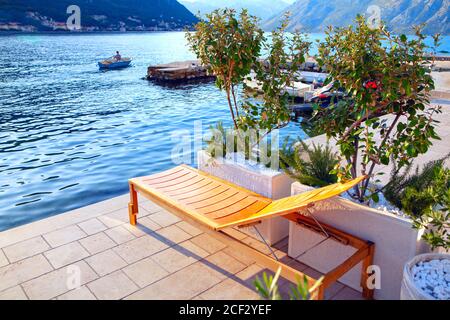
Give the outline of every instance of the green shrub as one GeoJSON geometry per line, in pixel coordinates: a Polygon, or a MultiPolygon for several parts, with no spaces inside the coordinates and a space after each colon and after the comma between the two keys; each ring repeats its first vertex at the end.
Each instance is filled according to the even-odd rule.
{"type": "Polygon", "coordinates": [[[421,170],[417,169],[414,174],[410,175],[411,164],[404,174],[394,173],[391,177],[391,181],[387,184],[384,194],[387,200],[398,206],[402,211],[410,216],[413,221],[413,227],[417,229],[426,229],[423,238],[432,248],[442,247],[448,250],[450,247],[450,238],[449,234],[450,226],[450,169],[445,168],[444,163],[445,159],[441,159],[427,164],[421,170]]]}
{"type": "Polygon", "coordinates": [[[282,148],[280,151],[280,165],[285,172],[294,179],[303,184],[316,187],[322,187],[331,184],[336,183],[338,178],[336,174],[330,173],[337,163],[337,156],[332,150],[328,144],[324,146],[313,144],[310,146],[300,139],[293,143],[289,143],[289,139],[287,138],[284,143],[282,148]]]}
{"type": "Polygon", "coordinates": [[[226,128],[220,120],[215,126],[210,126],[211,136],[204,140],[206,144],[206,152],[214,158],[219,158],[224,157],[228,154],[239,152],[242,153],[246,160],[252,160],[263,164],[267,167],[271,166],[272,153],[270,140],[262,140],[259,131],[248,129],[235,129],[232,127],[226,128]],[[263,153],[265,155],[265,159],[261,158],[263,153]],[[248,133],[252,130],[253,136],[248,133]],[[261,150],[262,147],[265,150],[261,150]]]}
{"type": "Polygon", "coordinates": [[[412,162],[401,174],[395,165],[389,181],[384,188],[383,194],[388,201],[406,213],[416,216],[420,216],[426,208],[432,204],[434,200],[425,192],[428,188],[432,187],[439,181],[439,172],[443,169],[444,163],[447,157],[445,158],[430,162],[424,165],[421,170],[418,166],[412,174],[411,172],[414,166],[412,162]]]}
{"type": "MultiPolygon", "coordinates": [[[[215,126],[211,125],[210,127],[211,135],[210,137],[204,140],[206,144],[206,152],[214,158],[225,157],[227,152],[226,143],[226,133],[228,129],[226,129],[221,121],[218,121],[215,126]],[[217,150],[223,150],[223,154],[217,154],[217,150]]],[[[235,152],[237,146],[236,143],[232,151],[227,151],[230,153],[235,152]]]]}

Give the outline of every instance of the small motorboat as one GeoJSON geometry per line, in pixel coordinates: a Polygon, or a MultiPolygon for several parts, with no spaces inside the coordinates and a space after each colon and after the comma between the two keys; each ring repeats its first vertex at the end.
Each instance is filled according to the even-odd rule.
{"type": "MultiPolygon", "coordinates": [[[[304,83],[299,81],[293,81],[290,85],[283,88],[282,93],[287,93],[290,97],[304,99],[306,95],[314,90],[313,85],[304,83]]],[[[262,83],[256,80],[256,75],[253,71],[249,76],[250,79],[244,79],[244,83],[247,89],[261,93],[263,92],[262,83]]]]}
{"type": "Polygon", "coordinates": [[[98,63],[99,68],[102,69],[116,69],[128,67],[132,61],[131,58],[122,58],[119,60],[118,60],[113,57],[106,59],[99,62],[98,63]]]}

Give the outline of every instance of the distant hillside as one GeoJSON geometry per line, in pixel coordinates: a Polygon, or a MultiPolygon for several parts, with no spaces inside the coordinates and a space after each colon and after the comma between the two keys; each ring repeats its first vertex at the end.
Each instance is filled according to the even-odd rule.
{"type": "Polygon", "coordinates": [[[66,21],[69,16],[66,12],[68,5],[78,5],[81,10],[81,22],[82,30],[89,31],[148,30],[177,30],[197,22],[197,18],[181,4],[175,0],[56,0],[0,0],[0,30],[45,31],[64,30],[66,21]]]}
{"type": "Polygon", "coordinates": [[[181,3],[193,13],[196,14],[199,12],[202,14],[208,13],[218,8],[222,8],[226,7],[235,9],[240,12],[242,8],[248,9],[250,14],[254,15],[263,20],[273,16],[289,5],[292,1],[289,2],[285,0],[253,0],[249,1],[243,0],[194,0],[178,0],[181,3]]]}
{"type": "Polygon", "coordinates": [[[300,28],[309,32],[321,32],[329,25],[340,26],[349,25],[358,13],[365,14],[369,5],[378,5],[381,9],[381,19],[386,22],[390,30],[400,33],[411,33],[412,26],[424,23],[428,24],[424,31],[429,34],[439,32],[443,34],[450,34],[450,12],[450,0],[297,0],[295,3],[283,10],[277,15],[265,21],[263,25],[266,30],[270,30],[276,27],[279,23],[284,12],[289,11],[292,13],[290,29],[300,28]]]}

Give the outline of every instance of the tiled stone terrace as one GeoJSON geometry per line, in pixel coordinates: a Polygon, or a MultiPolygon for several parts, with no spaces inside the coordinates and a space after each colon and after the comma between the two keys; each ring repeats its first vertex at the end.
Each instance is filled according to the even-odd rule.
{"type": "MultiPolygon", "coordinates": [[[[255,277],[268,270],[249,259],[244,252],[233,251],[215,238],[203,233],[147,200],[140,198],[140,211],[137,227],[129,226],[127,208],[128,194],[112,199],[5,231],[0,233],[0,299],[259,299],[253,285],[255,277]],[[81,273],[81,285],[79,289],[70,290],[71,275],[77,270],[81,273]],[[69,268],[76,265],[79,269],[69,268]]],[[[450,126],[450,110],[447,103],[438,118],[441,122],[436,129],[443,140],[434,142],[428,153],[416,159],[418,164],[441,158],[449,152],[450,126]]],[[[282,261],[315,278],[321,276],[318,271],[287,257],[287,238],[274,246],[277,255],[282,261]]],[[[326,291],[325,298],[330,299],[361,299],[360,293],[337,282],[326,291]]],[[[269,254],[267,248],[258,240],[234,229],[232,235],[269,254]]],[[[282,279],[279,283],[282,294],[287,299],[290,283],[282,279]]],[[[321,142],[319,137],[314,139],[321,142]]]]}
{"type": "MultiPolygon", "coordinates": [[[[112,199],[6,231],[0,233],[0,299],[259,299],[252,281],[266,269],[248,258],[245,252],[235,252],[213,237],[203,233],[148,201],[140,199],[140,213],[137,227],[129,225],[127,209],[128,194],[112,199]],[[80,270],[81,281],[79,289],[69,290],[73,274],[80,270]]],[[[287,257],[287,238],[274,246],[277,256],[290,265],[314,277],[320,276],[319,272],[287,257]]],[[[326,291],[326,299],[361,299],[360,293],[337,282],[326,291]]],[[[231,230],[234,236],[262,250],[267,250],[261,242],[237,230],[231,230]]],[[[283,296],[287,299],[290,283],[282,279],[279,283],[283,296]]]]}
{"type": "MultiPolygon", "coordinates": [[[[201,232],[148,201],[140,199],[140,213],[137,227],[129,226],[127,208],[128,194],[109,200],[12,229],[0,233],[0,299],[259,299],[252,283],[256,276],[267,270],[248,259],[245,253],[233,251],[215,238],[201,232]],[[75,269],[68,266],[77,266],[81,272],[81,285],[79,289],[69,290],[68,282],[75,269]]],[[[448,141],[450,137],[450,110],[447,102],[438,118],[442,122],[436,127],[442,141],[435,141],[427,154],[419,157],[415,164],[421,164],[441,158],[450,152],[448,141]]],[[[274,246],[277,256],[286,263],[315,278],[320,276],[319,272],[286,256],[287,238],[274,246]]],[[[337,282],[326,291],[325,298],[330,299],[361,299],[360,293],[337,282]]],[[[233,235],[259,249],[269,252],[262,243],[242,232],[234,230],[233,235]]],[[[291,284],[283,280],[278,283],[285,298],[291,284]]],[[[321,143],[322,136],[314,139],[321,143]]]]}

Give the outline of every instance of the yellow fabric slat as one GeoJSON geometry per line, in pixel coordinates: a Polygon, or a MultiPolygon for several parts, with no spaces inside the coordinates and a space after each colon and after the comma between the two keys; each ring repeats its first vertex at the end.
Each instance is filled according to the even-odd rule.
{"type": "Polygon", "coordinates": [[[239,225],[243,225],[261,220],[296,212],[306,207],[310,204],[320,201],[329,199],[342,193],[349,190],[362,181],[366,179],[366,176],[362,176],[344,183],[339,183],[316,189],[293,196],[274,201],[258,212],[253,213],[241,219],[233,221],[229,219],[223,221],[219,221],[220,225],[217,229],[222,229],[239,225]]]}
{"type": "Polygon", "coordinates": [[[332,198],[332,197],[337,196],[348,190],[349,190],[362,181],[367,177],[363,176],[350,181],[343,183],[339,183],[327,186],[323,188],[312,190],[301,194],[278,200],[274,201],[269,205],[257,214],[265,215],[264,214],[269,212],[273,213],[284,212],[286,211],[291,212],[299,208],[304,207],[312,203],[332,198]],[[308,196],[314,193],[314,196],[310,197],[308,196]],[[317,193],[318,189],[321,192],[317,193]]]}

